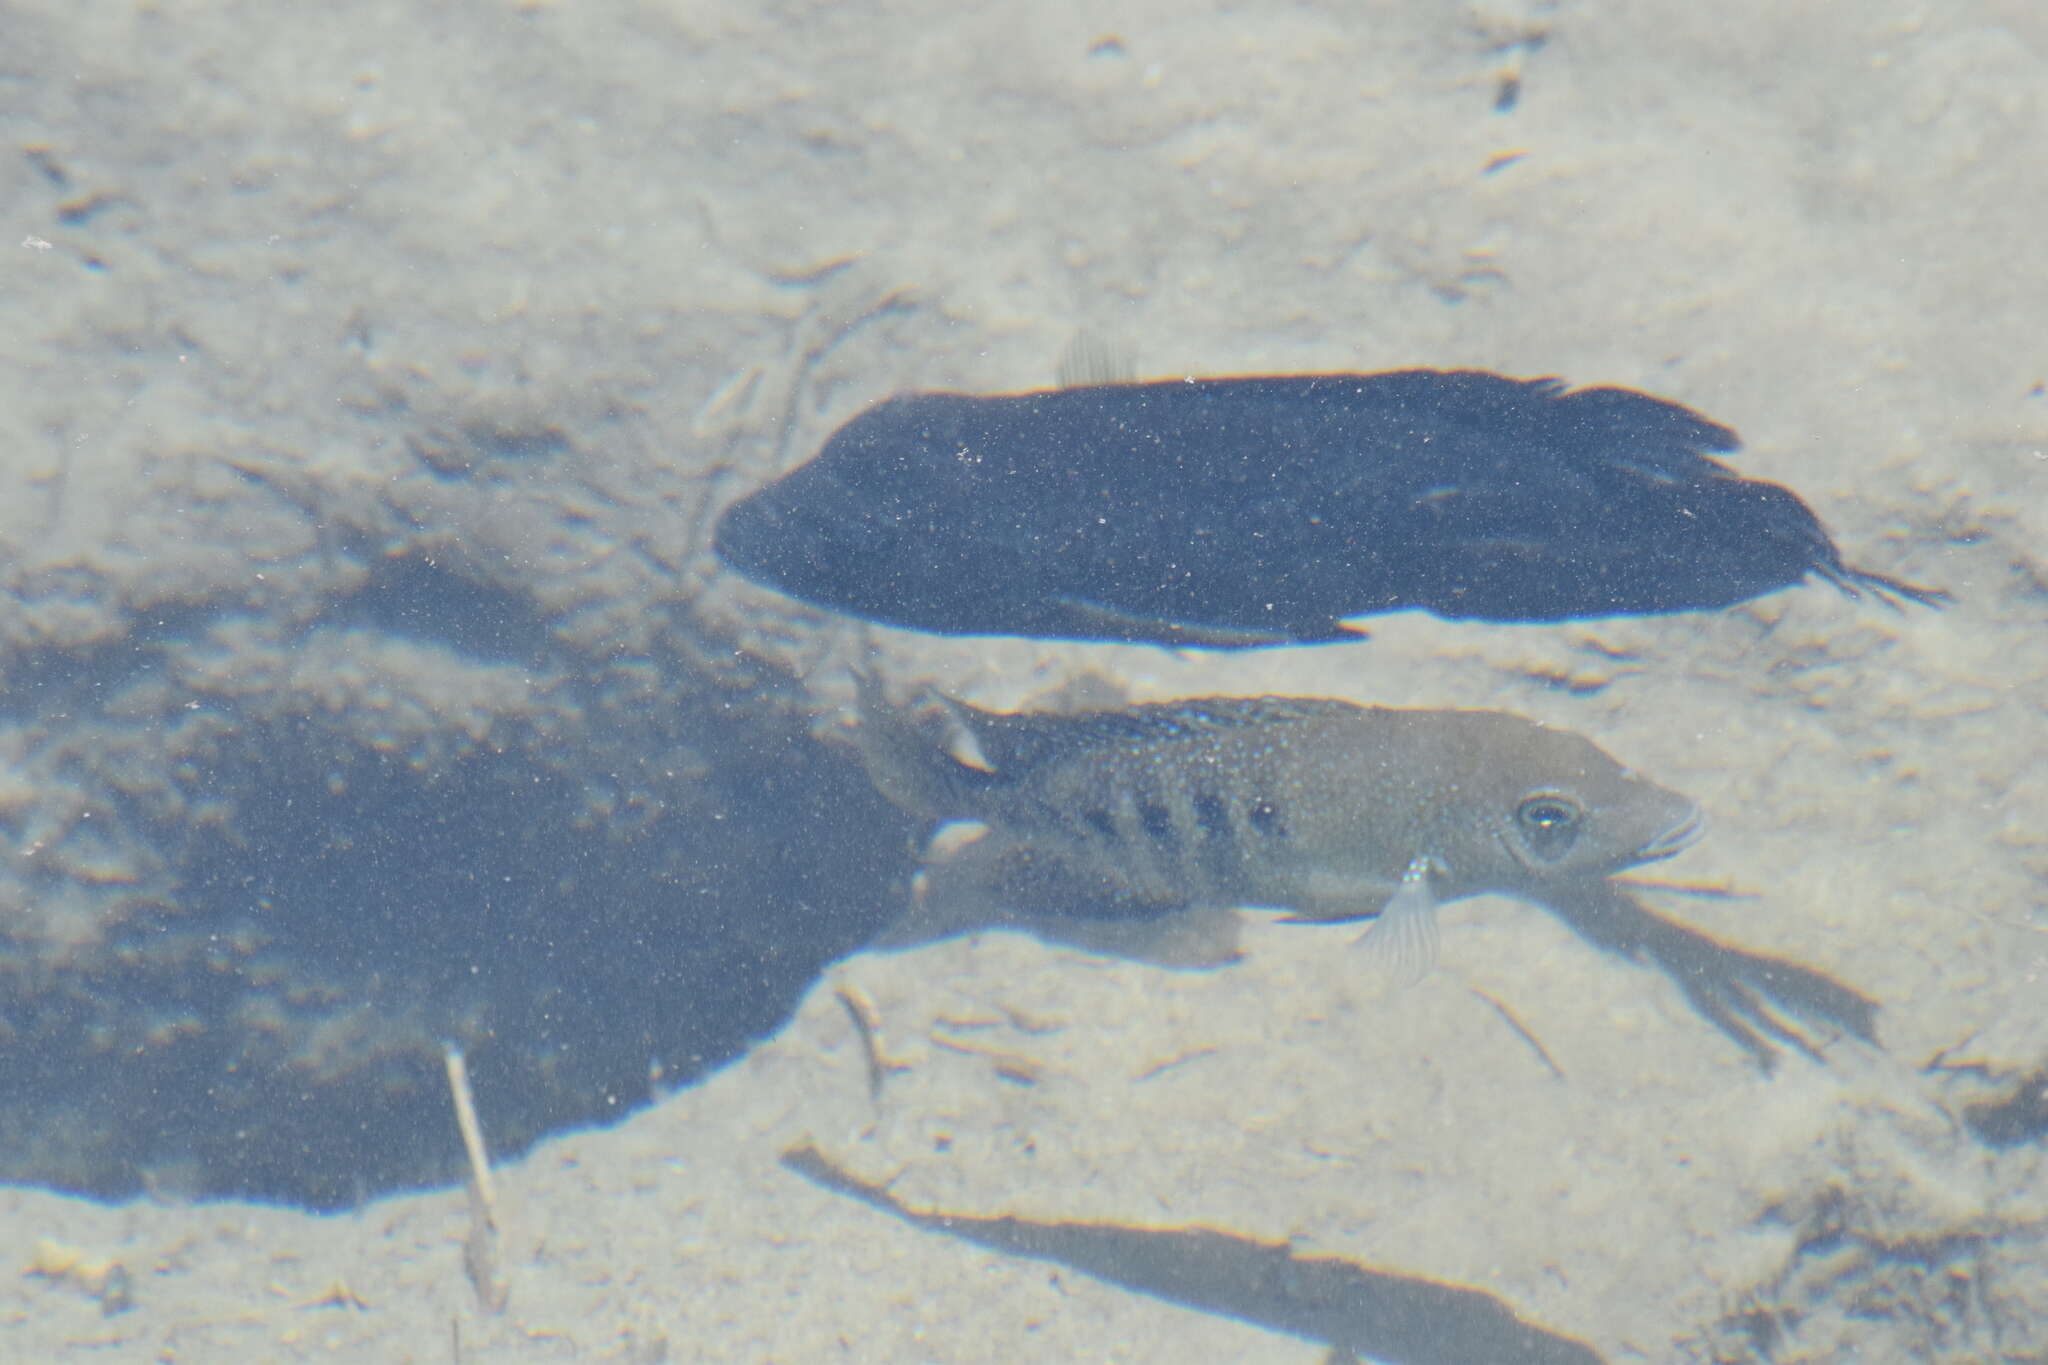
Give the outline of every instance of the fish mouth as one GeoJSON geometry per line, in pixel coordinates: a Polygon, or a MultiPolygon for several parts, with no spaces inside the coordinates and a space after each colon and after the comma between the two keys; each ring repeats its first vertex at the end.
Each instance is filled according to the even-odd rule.
{"type": "Polygon", "coordinates": [[[1704,812],[1695,804],[1680,821],[1636,851],[1632,862],[1637,865],[1668,859],[1683,851],[1699,840],[1705,832],[1706,824],[1704,812]]]}

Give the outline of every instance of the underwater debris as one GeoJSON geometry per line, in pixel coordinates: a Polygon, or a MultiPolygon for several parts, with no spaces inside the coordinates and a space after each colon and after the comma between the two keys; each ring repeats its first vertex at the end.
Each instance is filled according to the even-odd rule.
{"type": "Polygon", "coordinates": [[[99,1304],[102,1316],[113,1317],[134,1307],[133,1278],[122,1262],[110,1257],[97,1257],[80,1248],[46,1238],[36,1241],[32,1257],[23,1274],[67,1286],[99,1304]]]}
{"type": "Polygon", "coordinates": [[[452,1043],[444,1044],[444,1062],[456,1120],[468,1163],[469,1227],[464,1242],[463,1267],[481,1306],[490,1313],[502,1312],[509,1301],[510,1285],[502,1270],[501,1243],[502,1230],[491,1163],[477,1112],[463,1052],[452,1043]]]}
{"type": "Polygon", "coordinates": [[[1053,1262],[1131,1291],[1327,1345],[1335,1362],[1368,1355],[1392,1365],[1466,1365],[1478,1361],[1513,1361],[1521,1365],[1600,1365],[1602,1357],[1582,1342],[1522,1320],[1498,1298],[1481,1290],[1374,1269],[1339,1257],[1298,1255],[1289,1247],[1202,1227],[1157,1229],[1101,1223],[1053,1222],[912,1210],[886,1191],[837,1168],[812,1146],[801,1145],[784,1152],[781,1164],[801,1176],[924,1230],[941,1232],[1004,1254],[1053,1262]]]}
{"type": "Polygon", "coordinates": [[[1342,619],[1418,607],[1445,619],[1520,622],[1722,608],[1819,576],[1849,595],[1938,606],[1946,594],[1849,565],[1810,508],[1788,488],[1742,477],[1709,454],[1738,448],[1735,432],[1671,401],[1616,387],[1569,390],[1557,379],[1519,380],[1477,371],[1407,371],[1096,384],[1009,395],[906,393],[871,407],[834,432],[818,457],[724,511],[715,531],[718,554],[743,575],[807,602],[889,624],[949,634],[1002,634],[1223,648],[1358,639],[1342,619]]]}

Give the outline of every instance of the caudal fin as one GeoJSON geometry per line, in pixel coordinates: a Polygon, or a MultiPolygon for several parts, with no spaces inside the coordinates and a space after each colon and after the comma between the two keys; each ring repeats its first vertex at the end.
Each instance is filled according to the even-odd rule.
{"type": "Polygon", "coordinates": [[[1953,601],[1952,595],[1941,589],[1925,587],[1894,577],[1837,563],[1820,562],[1814,571],[1849,598],[1858,598],[1867,593],[1897,611],[1902,601],[1940,609],[1953,601]]]}

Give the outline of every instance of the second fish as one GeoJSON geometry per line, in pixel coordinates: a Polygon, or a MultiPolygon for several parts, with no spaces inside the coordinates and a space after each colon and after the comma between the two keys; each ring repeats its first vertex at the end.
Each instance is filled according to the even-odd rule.
{"type": "Polygon", "coordinates": [[[1332,699],[1218,697],[1067,715],[994,713],[938,698],[924,717],[888,705],[874,680],[863,679],[858,747],[880,792],[930,822],[973,822],[981,835],[927,859],[910,914],[885,942],[903,945],[1004,924],[1101,952],[1193,966],[1234,955],[1237,907],[1270,907],[1311,922],[1379,917],[1364,941],[1403,978],[1424,973],[1435,957],[1437,904],[1493,891],[1545,903],[1574,885],[1680,852],[1699,835],[1702,819],[1694,802],[1628,770],[1584,737],[1500,711],[1370,708],[1332,699]]]}

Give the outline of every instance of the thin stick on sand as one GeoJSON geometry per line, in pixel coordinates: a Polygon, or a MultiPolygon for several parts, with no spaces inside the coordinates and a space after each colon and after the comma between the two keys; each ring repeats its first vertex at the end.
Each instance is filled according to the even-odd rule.
{"type": "Polygon", "coordinates": [[[509,1285],[499,1270],[498,1243],[501,1226],[498,1215],[495,1187],[462,1051],[451,1043],[444,1045],[444,1059],[458,1126],[469,1161],[472,1225],[465,1243],[464,1267],[481,1302],[491,1313],[502,1311],[509,1297],[509,1285]]]}
{"type": "Polygon", "coordinates": [[[488,1155],[477,1116],[463,1053],[453,1043],[444,1045],[444,1057],[459,1130],[466,1150],[472,1178],[486,1217],[493,1226],[497,1226],[495,1190],[488,1155]]]}

